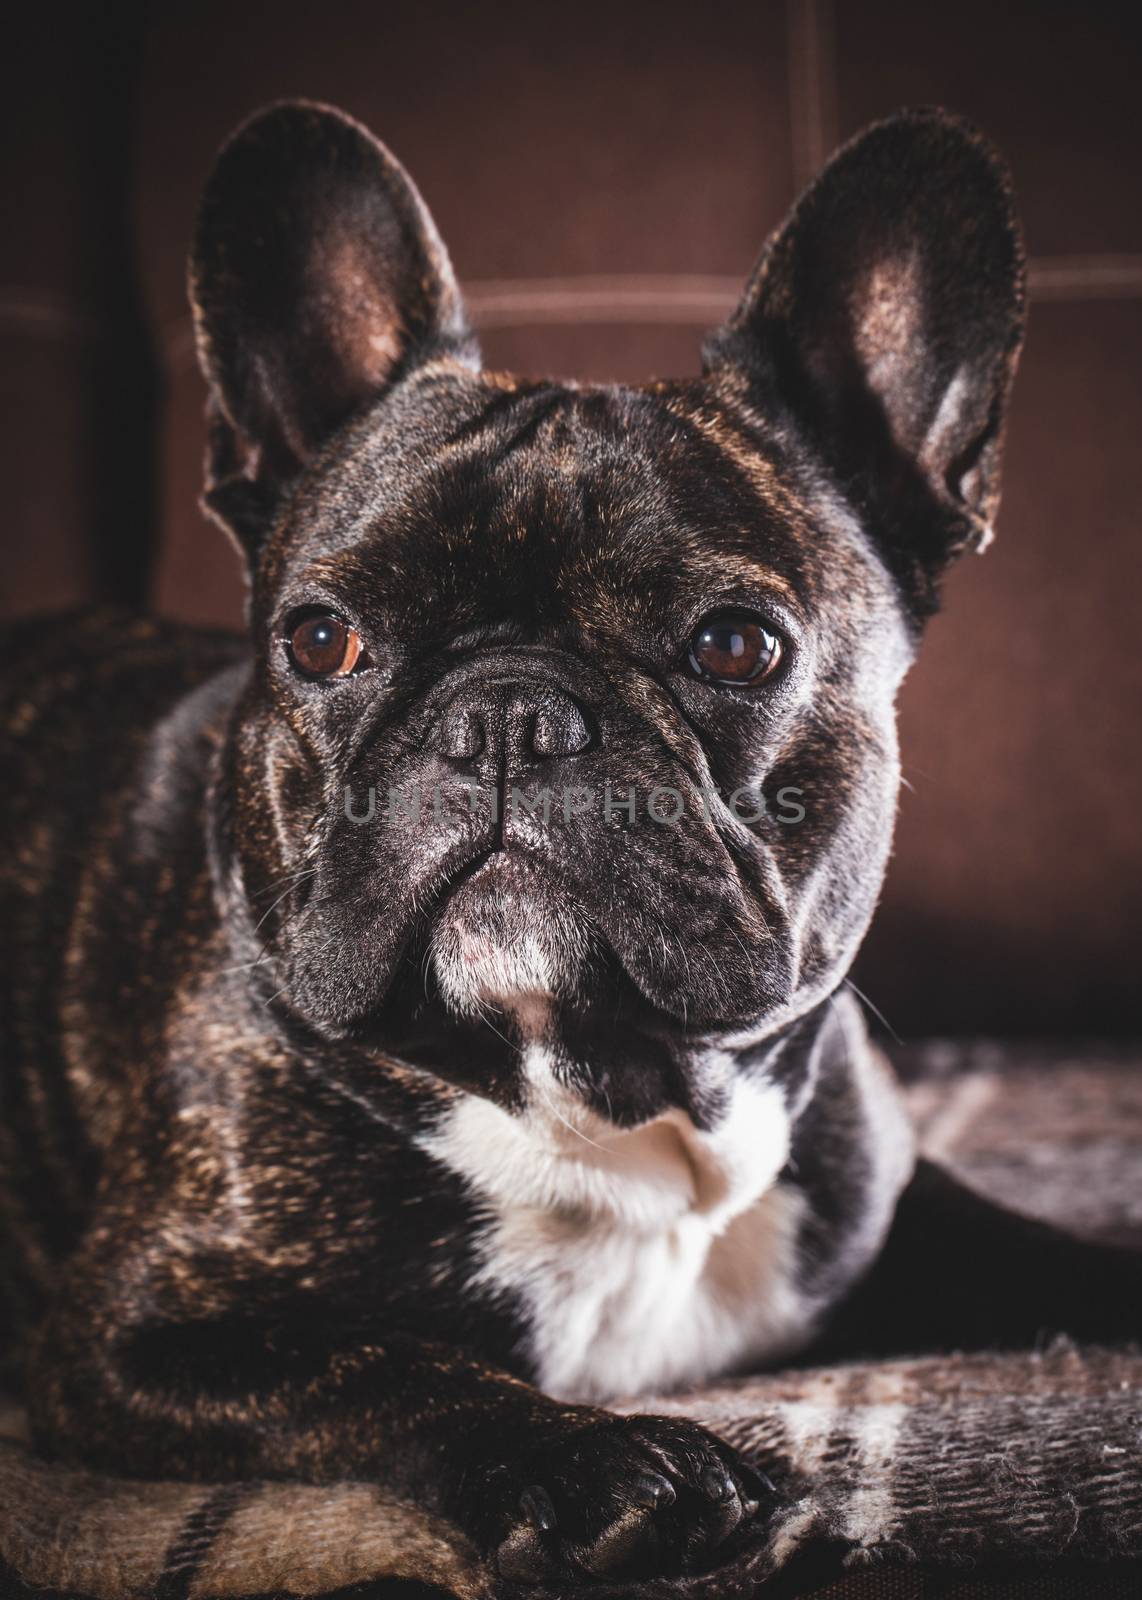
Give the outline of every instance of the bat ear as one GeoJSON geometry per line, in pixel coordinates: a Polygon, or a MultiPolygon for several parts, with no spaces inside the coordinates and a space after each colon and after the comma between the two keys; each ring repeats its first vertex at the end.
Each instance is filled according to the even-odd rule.
{"type": "Polygon", "coordinates": [[[864,516],[919,609],[931,608],[938,573],[961,548],[986,544],[999,500],[1000,460],[1005,412],[1025,323],[1024,253],[1007,169],[977,131],[939,111],[912,111],[878,123],[840,150],[768,242],[736,311],[706,347],[706,370],[714,381],[743,377],[759,403],[791,415],[864,516]]]}
{"type": "Polygon", "coordinates": [[[234,134],[217,159],[201,204],[189,273],[200,363],[211,390],[205,505],[253,556],[283,491],[334,430],[421,362],[446,353],[477,361],[451,264],[427,208],[403,168],[367,130],[337,110],[293,101],[261,111],[234,134]]]}

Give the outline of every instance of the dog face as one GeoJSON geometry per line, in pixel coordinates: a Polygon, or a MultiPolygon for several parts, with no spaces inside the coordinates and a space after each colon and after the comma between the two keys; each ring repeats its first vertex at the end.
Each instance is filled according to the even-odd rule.
{"type": "Polygon", "coordinates": [[[892,704],[943,567],[958,549],[983,542],[996,506],[1001,423],[1022,329],[1022,255],[1003,171],[977,137],[939,114],[901,115],[844,149],[769,243],[731,321],[709,341],[702,378],[629,390],[530,382],[481,371],[445,251],[412,182],[367,131],[325,108],[287,104],[257,116],[223,150],[204,200],[191,271],[200,349],[212,396],[206,503],[248,556],[256,668],[233,732],[226,853],[236,921],[270,953],[275,1012],[329,1044],[403,1059],[511,1103],[530,1046],[541,1046],[562,1080],[619,1122],[640,1122],[671,1103],[708,1120],[739,1050],[775,1035],[826,997],[843,978],[870,918],[889,849],[898,773],[892,704]]]}

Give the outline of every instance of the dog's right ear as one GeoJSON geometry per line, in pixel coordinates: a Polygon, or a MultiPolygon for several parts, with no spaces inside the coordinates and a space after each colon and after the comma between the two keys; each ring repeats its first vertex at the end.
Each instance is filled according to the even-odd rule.
{"type": "Polygon", "coordinates": [[[205,190],[190,263],[190,287],[200,363],[211,389],[204,505],[253,559],[285,489],[333,432],[416,365],[445,353],[475,364],[477,356],[446,250],[414,185],[399,163],[367,130],[342,113],[317,105],[296,101],[270,107],[243,125],[222,149],[205,190]]]}

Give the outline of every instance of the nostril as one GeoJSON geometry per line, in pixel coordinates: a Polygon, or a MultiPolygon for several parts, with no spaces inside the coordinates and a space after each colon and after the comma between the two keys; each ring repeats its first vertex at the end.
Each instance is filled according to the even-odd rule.
{"type": "Polygon", "coordinates": [[[440,738],[442,753],[448,758],[462,760],[472,759],[481,754],[485,745],[485,732],[482,717],[472,705],[464,703],[452,703],[442,721],[440,738]]]}
{"type": "Polygon", "coordinates": [[[530,741],[533,752],[540,757],[548,757],[579,754],[591,744],[591,733],[580,707],[569,697],[561,695],[543,696],[536,710],[531,729],[530,741]]]}

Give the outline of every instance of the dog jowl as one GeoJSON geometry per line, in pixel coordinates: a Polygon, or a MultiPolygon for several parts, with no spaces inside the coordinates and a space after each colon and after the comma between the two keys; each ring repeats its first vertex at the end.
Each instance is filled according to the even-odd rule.
{"type": "Polygon", "coordinates": [[[61,1457],[155,1475],[377,1479],[453,1518],[519,1582],[710,1566],[775,1509],[766,1475],[693,1423],[607,1412],[605,1399],[699,1380],[843,1338],[873,1344],[1027,1337],[1072,1304],[1107,1333],[1128,1262],[1031,1230],[987,1265],[1005,1231],[914,1160],[888,1077],[842,987],[882,882],[898,780],[893,701],[950,558],[987,540],[996,508],[1003,418],[1024,319],[1021,251],[1004,169],[976,134],[938,113],[902,114],[843,149],[768,244],[732,318],[708,340],[701,378],[637,389],[527,381],[482,369],[444,246],[403,169],[365,130],[336,112],[296,103],[259,114],[224,148],[207,188],[190,266],[199,349],[210,391],[206,505],[239,545],[249,576],[249,638],[240,641],[113,615],[17,625],[3,641],[6,784],[3,1203],[5,1298],[39,1441],[61,1457]]]}

